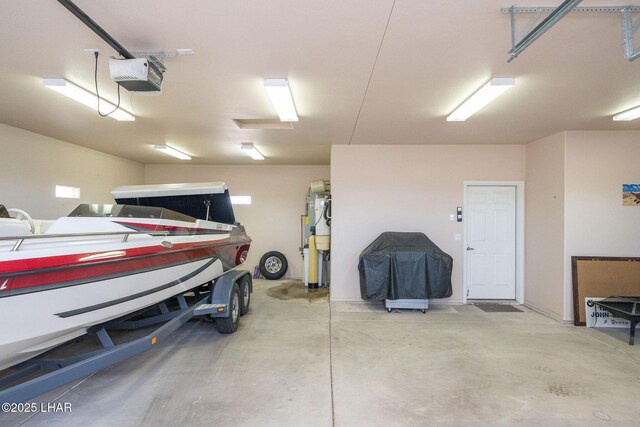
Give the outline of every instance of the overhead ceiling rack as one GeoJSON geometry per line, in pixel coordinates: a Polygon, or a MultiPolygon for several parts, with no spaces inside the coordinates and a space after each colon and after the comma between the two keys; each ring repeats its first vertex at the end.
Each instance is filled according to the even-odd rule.
{"type": "Polygon", "coordinates": [[[576,7],[583,0],[565,0],[558,8],[546,7],[516,7],[502,8],[501,12],[511,14],[512,49],[508,52],[509,56],[508,63],[514,59],[532,43],[570,12],[579,13],[620,13],[622,18],[622,24],[624,56],[628,61],[632,61],[640,57],[640,49],[635,49],[633,37],[640,25],[640,18],[634,19],[633,13],[640,12],[640,6],[602,6],[576,7]],[[517,27],[517,17],[521,14],[534,14],[526,24],[526,35],[519,37],[517,27]],[[540,19],[544,14],[549,14],[541,22],[540,19]]]}

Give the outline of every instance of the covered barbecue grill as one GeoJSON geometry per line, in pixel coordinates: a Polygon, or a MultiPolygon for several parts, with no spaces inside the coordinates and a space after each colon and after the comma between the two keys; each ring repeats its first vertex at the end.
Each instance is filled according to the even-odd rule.
{"type": "MultiPolygon", "coordinates": [[[[360,255],[358,267],[359,271],[361,295],[364,300],[380,301],[385,300],[389,309],[389,302],[395,300],[425,300],[433,298],[444,298],[452,296],[452,287],[451,278],[453,261],[451,256],[444,252],[424,234],[420,232],[384,232],[369,245],[360,255]]],[[[407,307],[402,308],[428,308],[425,306],[407,307]]]]}

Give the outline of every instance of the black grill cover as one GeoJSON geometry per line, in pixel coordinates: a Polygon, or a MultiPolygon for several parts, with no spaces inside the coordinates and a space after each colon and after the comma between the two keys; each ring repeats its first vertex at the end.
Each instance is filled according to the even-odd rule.
{"type": "Polygon", "coordinates": [[[360,281],[361,296],[365,300],[425,299],[450,297],[452,293],[452,285],[451,280],[453,260],[451,256],[444,252],[424,234],[419,232],[384,232],[366,248],[361,252],[358,266],[360,281]]]}

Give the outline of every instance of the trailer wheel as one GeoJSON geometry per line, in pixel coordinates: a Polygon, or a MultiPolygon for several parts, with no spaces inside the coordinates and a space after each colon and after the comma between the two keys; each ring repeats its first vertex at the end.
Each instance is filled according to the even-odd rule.
{"type": "Polygon", "coordinates": [[[239,323],[241,299],[239,287],[237,283],[234,283],[231,291],[228,305],[229,313],[228,317],[222,317],[216,318],[216,327],[220,333],[227,334],[233,333],[237,330],[239,323]]]}
{"type": "Polygon", "coordinates": [[[251,298],[251,290],[249,285],[249,281],[247,276],[243,276],[239,283],[239,287],[241,299],[240,304],[240,316],[244,316],[248,312],[251,298]]]}
{"type": "Polygon", "coordinates": [[[260,261],[259,268],[261,273],[266,279],[275,280],[282,278],[285,274],[288,267],[288,263],[286,257],[281,252],[275,251],[270,251],[263,255],[260,261]]]}

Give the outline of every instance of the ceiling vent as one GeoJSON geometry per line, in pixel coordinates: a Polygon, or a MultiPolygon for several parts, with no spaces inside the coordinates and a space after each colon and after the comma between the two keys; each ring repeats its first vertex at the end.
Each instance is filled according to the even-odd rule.
{"type": "Polygon", "coordinates": [[[293,124],[290,122],[282,122],[277,119],[232,119],[235,125],[240,129],[246,129],[250,130],[253,129],[257,130],[264,129],[293,129],[293,124]]]}

